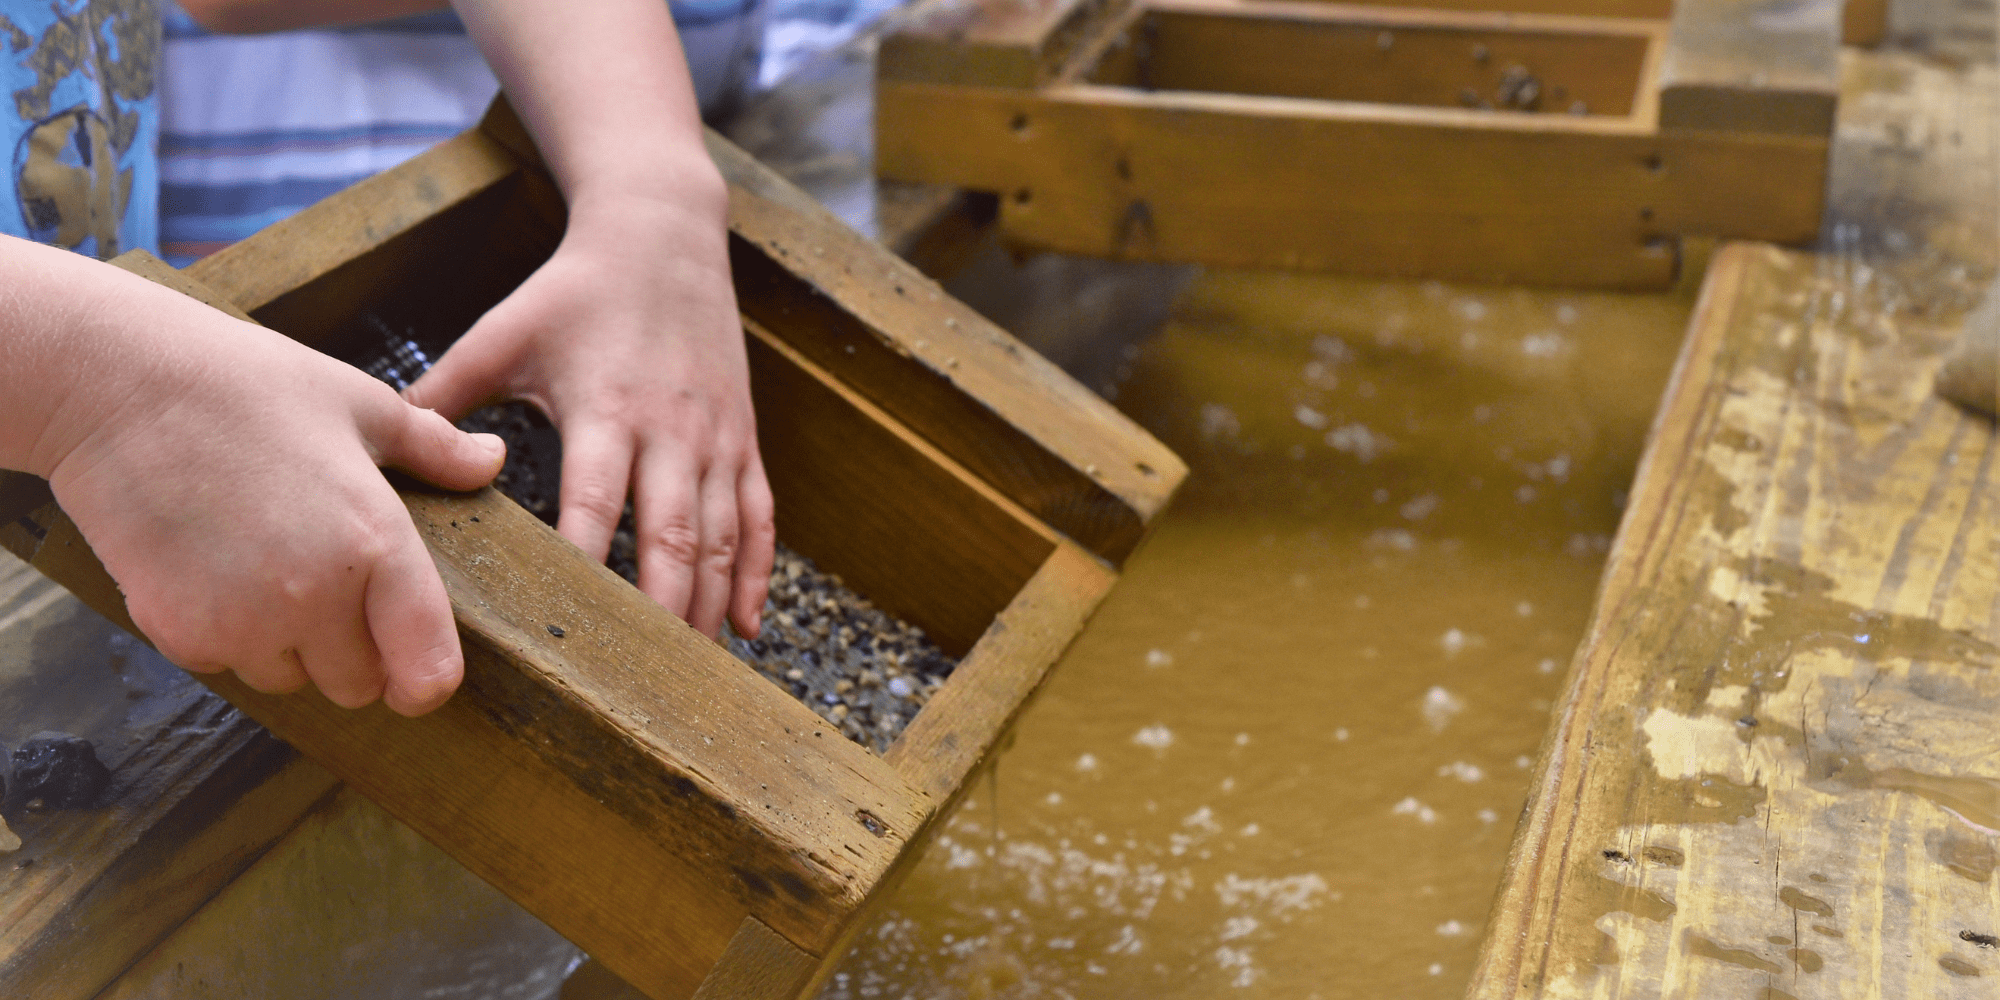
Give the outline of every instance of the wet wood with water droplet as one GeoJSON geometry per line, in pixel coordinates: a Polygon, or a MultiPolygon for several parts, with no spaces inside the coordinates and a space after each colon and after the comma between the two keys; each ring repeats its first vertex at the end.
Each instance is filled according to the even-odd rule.
{"type": "Polygon", "coordinates": [[[1993,421],[1952,407],[1929,393],[1933,370],[1996,267],[1996,91],[1992,62],[1950,68],[1905,55],[1847,55],[1835,222],[1863,234],[1862,252],[1807,254],[1742,243],[1719,252],[1608,567],[1595,614],[1546,744],[1470,993],[1476,998],[1987,997],[2000,970],[2000,901],[1992,875],[2000,831],[2000,444],[1993,421]],[[1921,228],[1921,254],[1866,242],[1902,227],[1921,228]]]}

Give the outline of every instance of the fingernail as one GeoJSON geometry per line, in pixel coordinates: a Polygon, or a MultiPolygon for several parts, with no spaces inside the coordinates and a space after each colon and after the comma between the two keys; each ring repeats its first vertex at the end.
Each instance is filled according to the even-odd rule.
{"type": "Polygon", "coordinates": [[[503,439],[496,434],[488,433],[478,433],[473,436],[482,442],[482,446],[490,453],[504,458],[506,451],[506,445],[503,439]]]}

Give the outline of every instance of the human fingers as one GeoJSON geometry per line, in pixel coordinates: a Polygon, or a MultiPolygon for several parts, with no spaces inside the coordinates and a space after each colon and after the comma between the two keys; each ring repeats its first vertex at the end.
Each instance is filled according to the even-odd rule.
{"type": "Polygon", "coordinates": [[[640,589],[667,610],[694,624],[689,608],[696,589],[696,567],[703,545],[701,496],[694,463],[676,449],[656,445],[640,465],[635,504],[640,589]]]}
{"type": "Polygon", "coordinates": [[[562,428],[563,444],[558,531],[598,563],[605,560],[624,508],[633,462],[633,447],[629,433],[619,428],[577,423],[562,428]]]}
{"type": "Polygon", "coordinates": [[[382,699],[391,709],[405,716],[418,716],[437,708],[456,690],[463,676],[463,658],[449,600],[435,567],[412,527],[393,549],[376,562],[367,584],[364,601],[367,628],[379,653],[384,683],[382,699]]]}
{"type": "Polygon", "coordinates": [[[371,420],[366,421],[363,430],[377,464],[395,467],[443,488],[458,491],[471,491],[487,485],[499,472],[507,455],[504,442],[495,434],[472,434],[460,430],[438,413],[396,400],[371,420]]]}
{"type": "Polygon", "coordinates": [[[492,349],[490,345],[510,339],[482,335],[482,329],[506,320],[497,308],[457,342],[426,372],[404,390],[402,396],[413,405],[435,411],[455,420],[502,396],[501,385],[517,366],[512,354],[492,349]]]}
{"type": "Polygon", "coordinates": [[[734,588],[730,616],[739,634],[754,639],[761,631],[761,612],[768,596],[769,580],[775,557],[775,531],[773,499],[761,460],[754,453],[739,474],[737,484],[737,508],[739,523],[739,545],[734,571],[734,588]]]}
{"type": "Polygon", "coordinates": [[[299,645],[298,654],[305,672],[312,682],[330,701],[344,708],[357,709],[372,703],[382,697],[386,684],[380,657],[364,616],[350,613],[331,616],[299,645]]]}
{"type": "Polygon", "coordinates": [[[263,693],[280,694],[297,690],[309,681],[294,650],[281,647],[279,633],[268,628],[270,620],[251,622],[225,614],[204,613],[160,591],[143,587],[128,596],[127,610],[134,622],[162,656],[190,673],[211,674],[234,672],[248,686],[263,693]]]}
{"type": "Polygon", "coordinates": [[[732,597],[732,579],[740,543],[737,486],[739,475],[734,468],[711,465],[699,486],[699,549],[693,567],[692,591],[686,621],[712,639],[718,636],[732,597]]]}
{"type": "Polygon", "coordinates": [[[231,668],[246,685],[263,694],[289,694],[302,688],[310,681],[297,649],[287,648],[274,655],[255,656],[230,664],[231,668]]]}

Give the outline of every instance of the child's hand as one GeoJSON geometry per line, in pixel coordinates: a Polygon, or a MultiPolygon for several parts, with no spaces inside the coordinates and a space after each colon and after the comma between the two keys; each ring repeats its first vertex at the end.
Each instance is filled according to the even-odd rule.
{"type": "Polygon", "coordinates": [[[131,617],[169,660],[198,672],[232,670],[257,691],[286,692],[313,681],[334,703],[355,708],[382,698],[394,711],[413,716],[437,707],[458,687],[464,665],[446,593],[408,513],[376,466],[394,466],[451,490],[477,489],[497,474],[505,451],[496,437],[463,434],[437,414],[415,408],[366,374],[261,328],[238,321],[169,291],[126,281],[108,310],[119,329],[85,340],[104,354],[73,359],[92,375],[69,391],[39,440],[37,465],[125,594],[131,617]]]}
{"type": "Polygon", "coordinates": [[[552,259],[482,319],[407,394],[410,401],[453,417],[501,399],[526,399],[549,415],[564,439],[559,531],[596,560],[605,560],[629,490],[634,495],[641,590],[712,638],[728,613],[740,634],[756,636],[774,556],[772,500],[758,451],[741,326],[726,257],[726,190],[715,176],[713,190],[682,188],[661,199],[630,195],[574,198],[564,240],[552,259]]]}

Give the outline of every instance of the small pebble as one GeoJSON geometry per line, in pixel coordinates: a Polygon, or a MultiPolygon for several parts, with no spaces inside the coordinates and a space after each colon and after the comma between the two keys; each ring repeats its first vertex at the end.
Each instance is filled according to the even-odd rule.
{"type": "Polygon", "coordinates": [[[559,638],[563,638],[566,634],[565,630],[559,626],[553,625],[545,626],[550,635],[559,638]]]}
{"type": "Polygon", "coordinates": [[[99,760],[91,743],[79,737],[63,733],[45,732],[36,735],[11,752],[12,776],[10,795],[29,800],[28,808],[66,809],[85,808],[93,805],[110,780],[110,770],[99,760]]]}

